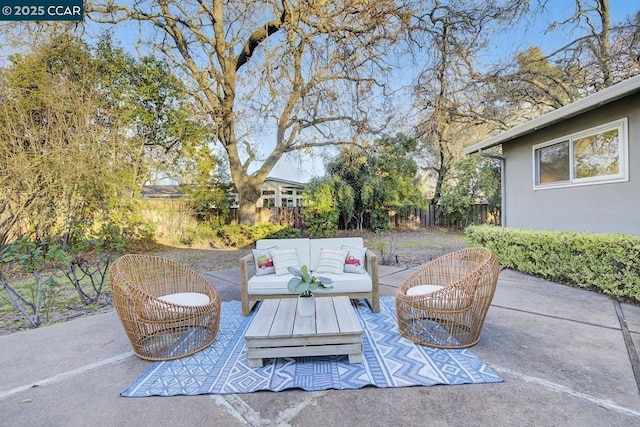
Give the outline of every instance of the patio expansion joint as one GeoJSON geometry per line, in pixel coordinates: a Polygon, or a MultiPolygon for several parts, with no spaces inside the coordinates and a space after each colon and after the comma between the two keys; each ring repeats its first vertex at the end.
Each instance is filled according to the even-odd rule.
{"type": "Polygon", "coordinates": [[[496,366],[492,367],[497,371],[521,380],[525,382],[541,386],[558,393],[562,393],[570,396],[590,402],[600,407],[613,411],[637,418],[640,418],[640,412],[633,409],[622,406],[610,400],[596,397],[570,388],[563,385],[540,378],[531,376],[514,371],[510,369],[496,366]]]}
{"type": "MultiPolygon", "coordinates": [[[[411,267],[405,267],[395,271],[389,272],[385,274],[378,274],[378,280],[386,278],[390,278],[398,274],[415,269],[411,267]]],[[[397,285],[385,285],[387,286],[392,286],[396,287],[400,285],[399,284],[397,285]]],[[[380,283],[380,285],[384,285],[385,284],[380,283]]]]}
{"type": "Polygon", "coordinates": [[[240,421],[254,427],[269,425],[267,422],[260,417],[260,413],[256,411],[239,396],[234,394],[229,394],[227,395],[212,395],[212,399],[219,405],[225,407],[231,415],[240,421]]]}
{"type": "Polygon", "coordinates": [[[275,426],[280,427],[286,427],[292,425],[289,423],[296,418],[304,408],[315,403],[316,400],[328,393],[328,390],[316,392],[306,393],[304,399],[283,411],[279,412],[275,420],[270,420],[261,418],[260,413],[256,411],[245,401],[240,396],[235,394],[213,395],[212,399],[218,404],[225,407],[229,413],[237,419],[253,427],[275,426]]]}
{"type": "Polygon", "coordinates": [[[490,306],[493,307],[512,311],[529,314],[559,320],[591,326],[606,329],[618,331],[621,329],[618,327],[608,326],[604,325],[581,320],[571,319],[565,317],[548,314],[526,310],[519,309],[511,307],[504,306],[493,304],[490,306]]]}
{"type": "Polygon", "coordinates": [[[640,359],[636,349],[623,311],[619,301],[613,299],[613,304],[620,324],[620,328],[624,339],[625,345],[627,350],[637,386],[640,393],[640,359]]]}
{"type": "Polygon", "coordinates": [[[0,391],[0,401],[35,387],[40,387],[58,383],[70,378],[110,365],[120,363],[125,360],[134,356],[134,352],[127,352],[116,356],[69,371],[63,372],[48,378],[36,381],[32,383],[21,386],[5,391],[0,391]]]}

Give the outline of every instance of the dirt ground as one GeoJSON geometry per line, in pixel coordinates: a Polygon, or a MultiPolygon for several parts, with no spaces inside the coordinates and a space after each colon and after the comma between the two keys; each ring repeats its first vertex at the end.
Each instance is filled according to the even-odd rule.
{"type": "MultiPolygon", "coordinates": [[[[366,246],[378,255],[381,264],[403,267],[412,267],[420,265],[432,260],[444,254],[467,246],[463,233],[449,231],[442,229],[421,229],[413,231],[390,231],[377,233],[366,231],[359,232],[355,231],[344,232],[345,236],[362,236],[366,246]]],[[[233,268],[237,268],[239,259],[246,254],[250,253],[251,248],[235,249],[180,248],[164,246],[151,254],[168,258],[189,266],[199,271],[213,271],[233,268]]]]}
{"type": "MultiPolygon", "coordinates": [[[[415,267],[428,262],[444,254],[467,246],[463,233],[440,229],[421,229],[413,231],[390,231],[377,233],[366,231],[362,232],[350,231],[343,234],[347,236],[363,236],[366,246],[379,255],[379,264],[403,267],[415,267]]],[[[237,268],[241,257],[251,252],[251,248],[233,249],[186,248],[164,246],[158,246],[151,254],[171,259],[200,271],[212,271],[237,268]]],[[[79,304],[70,305],[50,315],[50,322],[66,321],[82,316],[105,312],[113,309],[107,293],[107,300],[97,308],[86,310],[79,304]]],[[[24,318],[16,311],[0,316],[0,335],[8,334],[25,329],[24,318]]],[[[1,291],[0,298],[6,298],[5,293],[1,291]]],[[[74,291],[70,284],[68,292],[73,293],[74,291]]]]}

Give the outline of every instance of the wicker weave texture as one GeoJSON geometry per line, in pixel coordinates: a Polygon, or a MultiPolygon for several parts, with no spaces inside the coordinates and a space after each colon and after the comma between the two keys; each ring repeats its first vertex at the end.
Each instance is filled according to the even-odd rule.
{"type": "Polygon", "coordinates": [[[466,248],[445,255],[429,263],[417,270],[402,283],[396,294],[396,306],[398,325],[401,334],[417,344],[443,348],[460,348],[472,346],[478,342],[485,317],[495,292],[499,269],[499,262],[493,253],[485,248],[466,248]],[[418,295],[406,295],[409,288],[422,285],[438,285],[444,287],[434,292],[418,295]]]}
{"type": "Polygon", "coordinates": [[[119,257],[110,268],[110,276],[114,305],[136,355],[147,360],[171,360],[192,354],[210,345],[216,338],[220,321],[221,299],[215,287],[201,275],[193,270],[173,261],[159,257],[144,255],[129,254],[119,257]],[[209,298],[209,304],[197,306],[180,305],[160,300],[161,296],[187,292],[206,294],[209,298]]]}

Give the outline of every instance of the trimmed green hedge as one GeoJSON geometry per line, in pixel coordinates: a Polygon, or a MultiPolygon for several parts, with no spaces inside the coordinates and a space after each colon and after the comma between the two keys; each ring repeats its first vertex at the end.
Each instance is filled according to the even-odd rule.
{"type": "Polygon", "coordinates": [[[640,238],[634,235],[614,234],[601,234],[535,230],[497,227],[486,225],[468,226],[465,235],[470,246],[481,246],[491,249],[497,256],[502,266],[548,279],[587,288],[594,287],[609,295],[629,298],[640,302],[640,238]]]}

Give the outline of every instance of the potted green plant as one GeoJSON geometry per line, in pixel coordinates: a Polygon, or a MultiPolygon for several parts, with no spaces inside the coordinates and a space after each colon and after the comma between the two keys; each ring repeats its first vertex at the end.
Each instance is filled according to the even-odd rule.
{"type": "Polygon", "coordinates": [[[292,267],[288,268],[289,272],[295,276],[288,281],[288,288],[289,292],[298,294],[298,311],[301,316],[309,316],[315,314],[315,304],[312,291],[319,289],[330,289],[334,286],[329,286],[332,282],[330,278],[312,276],[309,271],[307,266],[303,265],[300,269],[292,267]]]}

